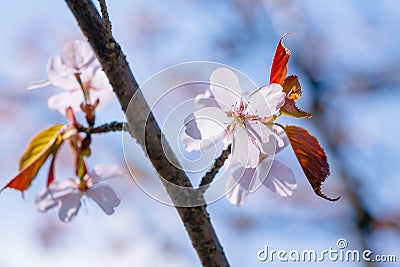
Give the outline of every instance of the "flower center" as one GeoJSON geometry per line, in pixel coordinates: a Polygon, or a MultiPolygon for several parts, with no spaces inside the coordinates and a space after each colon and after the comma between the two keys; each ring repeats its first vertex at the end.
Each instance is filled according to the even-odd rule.
{"type": "Polygon", "coordinates": [[[244,128],[246,128],[246,124],[248,120],[255,120],[258,118],[254,115],[252,115],[248,113],[246,104],[244,103],[242,99],[241,99],[239,103],[237,101],[235,104],[232,108],[232,113],[231,111],[230,116],[235,120],[231,123],[230,128],[232,132],[238,123],[240,125],[244,128]]]}

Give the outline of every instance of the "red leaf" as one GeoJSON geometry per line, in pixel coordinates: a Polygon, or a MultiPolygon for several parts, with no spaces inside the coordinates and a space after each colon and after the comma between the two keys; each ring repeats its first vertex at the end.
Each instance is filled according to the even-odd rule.
{"type": "Polygon", "coordinates": [[[50,165],[49,169],[47,182],[46,186],[49,187],[51,183],[55,180],[54,171],[55,161],[58,150],[53,154],[53,155],[50,165]]]}
{"type": "Polygon", "coordinates": [[[281,37],[281,38],[276,49],[273,60],[271,69],[270,78],[270,83],[273,83],[282,84],[286,76],[288,68],[287,65],[290,55],[290,50],[286,49],[283,44],[283,40],[286,35],[286,34],[281,37]]]}
{"type": "Polygon", "coordinates": [[[311,116],[311,114],[302,110],[297,107],[294,100],[286,97],[284,105],[280,108],[280,111],[282,114],[297,118],[310,118],[311,116]]]}
{"type": "Polygon", "coordinates": [[[325,152],[316,138],[310,134],[307,130],[296,126],[290,125],[286,125],[284,129],[291,145],[300,164],[305,174],[315,193],[319,196],[323,198],[332,201],[337,201],[340,197],[333,199],[328,197],[321,192],[321,185],[326,179],[330,174],[329,166],[325,152]]]}
{"type": "Polygon", "coordinates": [[[301,96],[302,95],[301,86],[297,76],[293,75],[286,77],[282,85],[283,88],[283,92],[285,92],[288,98],[295,100],[299,99],[301,96]]]}

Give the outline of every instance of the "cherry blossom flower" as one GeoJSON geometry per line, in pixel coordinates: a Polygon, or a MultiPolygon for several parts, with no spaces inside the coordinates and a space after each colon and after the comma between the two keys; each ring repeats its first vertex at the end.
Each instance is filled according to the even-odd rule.
{"type": "MultiPolygon", "coordinates": [[[[187,152],[198,151],[212,146],[213,144],[217,149],[217,151],[221,152],[229,146],[230,141],[227,135],[223,132],[214,136],[209,137],[207,140],[211,142],[202,142],[205,140],[199,139],[195,139],[190,136],[184,132],[181,138],[182,143],[184,148],[187,152]]],[[[213,106],[218,108],[219,106],[213,96],[209,89],[202,94],[197,95],[194,102],[196,109],[201,109],[207,107],[213,106]]],[[[186,119],[188,122],[192,117],[192,119],[195,117],[191,116],[186,119]]],[[[187,125],[188,127],[193,126],[191,124],[187,125]]]]}
{"type": "MultiPolygon", "coordinates": [[[[280,196],[285,197],[291,196],[293,192],[297,187],[294,173],[291,169],[280,162],[267,155],[260,155],[260,163],[254,168],[245,168],[241,165],[233,171],[227,182],[227,188],[229,192],[226,196],[229,202],[234,205],[241,206],[244,204],[250,192],[254,192],[256,190],[262,185],[280,196]]],[[[276,153],[280,152],[285,147],[288,145],[288,139],[281,128],[278,132],[284,142],[284,146],[277,145],[276,153]]]]}
{"type": "MultiPolygon", "coordinates": [[[[282,91],[282,87],[277,84],[272,84],[262,87],[251,94],[248,98],[243,96],[238,77],[231,70],[224,68],[219,68],[210,75],[210,91],[213,97],[209,105],[203,100],[204,107],[199,109],[185,119],[186,134],[193,139],[198,140],[208,139],[213,141],[217,141],[224,138],[229,138],[232,142],[232,163],[237,162],[247,168],[254,168],[258,165],[260,153],[269,154],[273,154],[275,147],[275,140],[278,140],[281,146],[283,142],[270,126],[265,123],[270,118],[279,111],[280,107],[284,104],[285,93],[282,91]]],[[[193,145],[187,144],[191,139],[183,138],[186,147],[193,150],[193,145]]]]}
{"type": "Polygon", "coordinates": [[[64,93],[57,94],[49,98],[48,105],[50,109],[57,110],[64,115],[67,107],[71,106],[75,112],[79,111],[81,103],[94,104],[99,98],[100,109],[113,98],[112,88],[105,74],[101,69],[99,63],[91,49],[88,43],[78,40],[66,43],[62,49],[60,56],[55,56],[49,59],[47,66],[48,81],[40,81],[32,84],[27,88],[30,90],[52,85],[68,91],[64,93]]]}
{"type": "Polygon", "coordinates": [[[84,183],[80,183],[79,180],[69,179],[61,181],[55,181],[48,186],[48,187],[38,194],[36,201],[37,207],[40,212],[46,212],[55,207],[59,207],[58,216],[62,222],[69,222],[75,218],[81,206],[82,201],[85,197],[91,199],[98,204],[101,209],[107,214],[110,215],[114,213],[114,208],[120,204],[120,200],[112,188],[109,185],[102,183],[106,180],[122,174],[118,166],[107,164],[100,164],[95,166],[93,171],[85,175],[84,179],[84,183]]]}

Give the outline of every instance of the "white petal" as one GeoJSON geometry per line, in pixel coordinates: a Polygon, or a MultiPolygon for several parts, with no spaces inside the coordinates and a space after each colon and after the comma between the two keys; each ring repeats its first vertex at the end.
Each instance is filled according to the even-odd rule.
{"type": "Polygon", "coordinates": [[[259,157],[260,152],[255,139],[240,125],[236,125],[233,135],[232,150],[232,161],[233,163],[237,162],[242,164],[245,168],[254,168],[258,165],[259,157]]]}
{"type": "Polygon", "coordinates": [[[204,143],[203,140],[199,139],[195,139],[189,136],[185,133],[182,136],[181,140],[183,144],[184,148],[187,152],[198,151],[202,149],[205,149],[214,145],[216,145],[217,151],[224,150],[225,150],[230,143],[230,139],[226,137],[224,133],[210,137],[208,140],[212,141],[204,143]]]}
{"type": "MultiPolygon", "coordinates": [[[[91,68],[86,68],[79,70],[80,80],[81,78],[82,83],[92,83],[95,78],[97,72],[102,72],[100,68],[101,67],[95,67],[91,68]]],[[[74,73],[77,71],[71,70],[74,73]]]]}
{"type": "Polygon", "coordinates": [[[185,124],[186,128],[185,133],[191,137],[195,139],[209,139],[214,136],[223,133],[227,127],[230,123],[232,119],[225,114],[221,109],[213,107],[207,107],[199,110],[188,116],[185,120],[185,124]]]}
{"type": "Polygon", "coordinates": [[[86,195],[95,201],[101,208],[105,213],[109,215],[114,213],[114,208],[118,206],[120,204],[120,200],[112,188],[106,185],[98,185],[89,189],[86,193],[86,195]]]}
{"type": "Polygon", "coordinates": [[[255,169],[245,169],[242,167],[240,167],[234,171],[231,176],[228,180],[227,186],[227,190],[230,192],[225,196],[232,205],[242,206],[245,202],[248,196],[249,192],[250,185],[252,182],[255,171],[255,169]]]}
{"type": "Polygon", "coordinates": [[[249,108],[253,113],[259,117],[268,117],[278,112],[281,107],[284,103],[285,97],[285,93],[281,90],[283,90],[282,86],[278,84],[271,84],[262,87],[251,94],[248,101],[249,103],[249,108]]]}
{"type": "Polygon", "coordinates": [[[102,181],[116,177],[122,175],[122,170],[119,165],[104,163],[100,163],[102,164],[98,164],[94,167],[94,171],[91,174],[92,184],[96,183],[102,180],[102,181]]]}
{"type": "Polygon", "coordinates": [[[91,86],[97,90],[107,90],[112,91],[112,88],[106,75],[105,72],[100,69],[93,69],[93,71],[91,75],[91,86]]]}
{"type": "Polygon", "coordinates": [[[65,180],[61,182],[54,181],[48,188],[46,188],[39,193],[36,198],[35,201],[38,211],[42,212],[46,212],[50,209],[58,205],[60,199],[65,196],[72,193],[76,188],[74,184],[69,180],[65,180]]]}
{"type": "Polygon", "coordinates": [[[81,205],[81,200],[83,193],[81,192],[75,192],[77,193],[72,193],[65,196],[61,198],[61,205],[58,214],[59,219],[63,222],[69,222],[76,217],[81,205]]]}
{"type": "Polygon", "coordinates": [[[254,121],[252,122],[247,124],[247,128],[248,134],[255,143],[257,146],[260,152],[267,155],[271,155],[275,154],[276,146],[276,136],[275,132],[270,129],[271,128],[262,123],[258,121],[254,121]]]}
{"type": "Polygon", "coordinates": [[[80,69],[89,67],[96,59],[96,58],[89,44],[86,42],[78,40],[74,40],[65,44],[62,49],[61,56],[63,62],[71,68],[76,70],[80,70],[80,69]]]}
{"type": "Polygon", "coordinates": [[[276,153],[280,152],[281,151],[286,147],[289,145],[289,141],[286,134],[282,128],[278,127],[276,128],[277,136],[277,141],[278,141],[276,145],[276,153]]]}
{"type": "Polygon", "coordinates": [[[49,59],[47,66],[47,73],[49,80],[53,85],[63,89],[71,90],[71,89],[80,87],[78,82],[77,82],[76,78],[73,73],[62,61],[61,57],[57,56],[49,59]]]}
{"type": "Polygon", "coordinates": [[[32,90],[41,88],[51,85],[50,81],[46,81],[48,80],[44,81],[37,81],[30,84],[27,88],[27,90],[32,90]]]}
{"type": "Polygon", "coordinates": [[[79,112],[81,111],[80,106],[80,104],[84,102],[83,93],[79,90],[75,91],[72,91],[64,93],[57,94],[49,98],[48,103],[48,107],[51,109],[59,111],[61,114],[65,114],[65,111],[67,107],[71,107],[75,113],[79,112]]]}
{"type": "Polygon", "coordinates": [[[99,105],[97,106],[96,111],[100,111],[100,110],[104,109],[105,106],[115,98],[115,95],[113,91],[111,90],[104,90],[96,91],[90,90],[89,93],[90,98],[92,105],[98,98],[99,100],[99,105]]]}
{"type": "Polygon", "coordinates": [[[231,107],[233,105],[241,99],[241,90],[239,80],[234,72],[226,68],[219,68],[213,72],[210,76],[210,90],[218,104],[225,109],[229,110],[231,107]]]}
{"type": "Polygon", "coordinates": [[[195,97],[195,101],[194,102],[196,109],[200,109],[206,107],[220,107],[217,102],[214,98],[214,96],[212,95],[210,90],[206,90],[204,94],[200,94],[195,97]]]}
{"type": "MultiPolygon", "coordinates": [[[[279,195],[283,197],[287,197],[292,195],[294,191],[297,187],[294,174],[292,170],[288,167],[278,161],[273,160],[271,168],[266,178],[263,183],[267,188],[279,195]]],[[[268,161],[272,161],[269,159],[265,160],[268,161]]],[[[266,162],[264,164],[270,164],[266,162]]],[[[261,164],[260,168],[262,168],[261,164]]]]}
{"type": "Polygon", "coordinates": [[[104,72],[102,71],[97,71],[91,83],[90,84],[91,88],[89,88],[89,96],[92,103],[93,103],[98,99],[100,100],[99,105],[96,110],[100,110],[115,97],[115,95],[109,82],[104,72]]]}
{"type": "MultiPolygon", "coordinates": [[[[185,133],[183,133],[181,140],[185,150],[188,152],[190,152],[200,150],[201,143],[204,141],[200,139],[195,139],[191,137],[185,133]]],[[[211,143],[210,144],[211,146],[211,143]]]]}

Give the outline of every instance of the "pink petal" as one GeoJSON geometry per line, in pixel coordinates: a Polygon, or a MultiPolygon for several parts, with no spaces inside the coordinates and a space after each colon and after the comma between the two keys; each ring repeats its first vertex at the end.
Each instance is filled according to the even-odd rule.
{"type": "Polygon", "coordinates": [[[207,107],[199,110],[188,116],[185,120],[185,124],[186,128],[185,133],[191,137],[195,139],[209,139],[224,132],[228,125],[230,124],[231,120],[221,109],[213,107],[207,107]]]}
{"type": "Polygon", "coordinates": [[[237,162],[241,164],[246,168],[254,168],[258,165],[259,157],[260,152],[256,142],[248,132],[240,125],[236,125],[233,135],[232,150],[232,161],[233,163],[237,162]]]}
{"type": "Polygon", "coordinates": [[[288,146],[289,142],[288,138],[287,138],[286,134],[282,128],[278,127],[276,129],[278,139],[277,139],[278,141],[276,145],[276,153],[280,152],[281,151],[286,147],[288,146]]]}
{"type": "Polygon", "coordinates": [[[220,107],[217,102],[214,98],[214,96],[212,95],[210,90],[207,90],[203,93],[205,94],[200,94],[195,97],[195,105],[196,109],[200,109],[206,107],[215,107],[219,108],[220,107]]]}
{"type": "Polygon", "coordinates": [[[120,204],[120,200],[115,193],[112,188],[106,185],[98,185],[89,189],[86,193],[86,195],[95,201],[101,208],[106,214],[110,215],[114,213],[114,208],[118,206],[120,204]]]}
{"type": "MultiPolygon", "coordinates": [[[[93,83],[93,81],[95,78],[97,72],[102,72],[100,68],[98,67],[95,67],[91,68],[86,68],[79,70],[79,73],[82,83],[93,83]]],[[[70,72],[73,74],[77,71],[71,70],[74,72],[70,72]]]]}
{"type": "Polygon", "coordinates": [[[51,109],[59,111],[61,114],[65,114],[65,111],[67,107],[71,107],[75,113],[80,112],[81,112],[80,105],[84,100],[83,93],[79,90],[75,91],[57,94],[49,98],[48,103],[48,107],[51,109]]]}
{"type": "MultiPolygon", "coordinates": [[[[278,161],[274,160],[267,159],[260,164],[259,169],[262,170],[264,169],[264,164],[271,164],[267,162],[272,160],[272,165],[266,178],[263,183],[265,186],[273,192],[283,197],[287,197],[292,195],[297,186],[294,173],[291,169],[278,161]]],[[[265,175],[265,172],[260,172],[259,176],[265,175]]]]}
{"type": "Polygon", "coordinates": [[[281,107],[284,103],[285,99],[285,94],[282,90],[282,86],[278,84],[271,84],[262,87],[251,94],[248,101],[249,103],[249,108],[252,112],[254,114],[261,118],[268,117],[278,112],[281,107]]]}
{"type": "Polygon", "coordinates": [[[77,193],[72,193],[65,196],[61,198],[61,205],[58,214],[59,219],[63,222],[69,222],[75,218],[81,206],[81,200],[83,193],[81,192],[75,192],[77,193]]]}
{"type": "Polygon", "coordinates": [[[99,70],[95,74],[90,84],[92,88],[89,88],[89,96],[92,103],[93,103],[98,99],[100,100],[99,105],[96,110],[100,110],[103,109],[105,105],[114,99],[115,95],[109,82],[105,73],[104,72],[99,70]]]}
{"type": "Polygon", "coordinates": [[[62,61],[72,69],[79,70],[83,68],[87,68],[95,62],[96,58],[89,44],[86,42],[78,40],[74,40],[65,44],[62,49],[61,54],[62,61]]]}
{"type": "Polygon", "coordinates": [[[182,136],[181,140],[183,144],[185,150],[188,152],[198,151],[212,146],[213,145],[217,146],[217,151],[221,151],[226,149],[230,142],[229,143],[229,138],[225,138],[225,134],[223,133],[211,137],[207,140],[209,140],[212,142],[207,142],[204,144],[203,140],[199,139],[195,139],[189,136],[185,133],[182,136]]]}
{"type": "Polygon", "coordinates": [[[228,181],[227,186],[227,190],[230,192],[225,196],[231,204],[235,205],[240,206],[244,205],[249,193],[249,189],[252,182],[255,171],[255,169],[245,169],[242,167],[240,167],[234,171],[228,181]]]}
{"type": "Polygon", "coordinates": [[[39,193],[36,198],[35,201],[38,211],[42,212],[46,212],[50,209],[58,205],[59,202],[61,198],[67,195],[72,193],[76,188],[75,184],[69,180],[63,180],[65,181],[57,182],[57,181],[52,183],[48,188],[46,188],[39,193]]]}
{"type": "Polygon", "coordinates": [[[262,123],[258,121],[254,121],[252,122],[247,124],[247,130],[248,134],[256,145],[257,145],[259,151],[264,154],[269,155],[273,155],[275,154],[276,144],[276,134],[269,127],[262,123]]]}
{"type": "Polygon", "coordinates": [[[121,168],[117,165],[105,163],[100,163],[102,164],[98,164],[94,167],[94,171],[91,174],[91,178],[93,184],[98,182],[107,180],[122,175],[122,171],[121,168]]]}
{"type": "Polygon", "coordinates": [[[200,146],[203,141],[204,140],[199,139],[195,139],[191,137],[185,133],[184,132],[181,138],[181,141],[185,150],[188,152],[197,151],[195,150],[200,150],[200,146]]]}
{"type": "Polygon", "coordinates": [[[76,79],[73,73],[62,61],[61,57],[57,56],[49,59],[47,66],[47,73],[49,80],[50,83],[62,89],[65,89],[70,90],[74,88],[78,88],[79,84],[76,79]]]}
{"type": "Polygon", "coordinates": [[[51,85],[50,81],[37,81],[32,83],[28,86],[27,90],[33,90],[49,86],[50,85],[51,85]]]}
{"type": "Polygon", "coordinates": [[[241,99],[241,90],[239,80],[234,72],[226,68],[219,68],[213,72],[210,77],[210,90],[218,104],[225,110],[230,110],[232,106],[241,99]]]}

